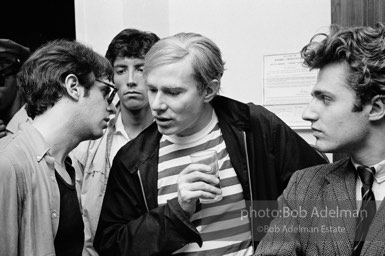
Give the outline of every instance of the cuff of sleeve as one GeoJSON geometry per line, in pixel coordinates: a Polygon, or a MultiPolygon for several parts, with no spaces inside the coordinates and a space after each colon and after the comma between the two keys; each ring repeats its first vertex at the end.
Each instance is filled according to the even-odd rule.
{"type": "Polygon", "coordinates": [[[201,247],[203,242],[201,237],[198,231],[195,226],[191,223],[189,219],[179,204],[177,198],[173,198],[175,199],[168,200],[167,203],[170,209],[183,224],[184,224],[185,228],[181,229],[182,233],[187,235],[191,240],[195,242],[201,247]],[[186,227],[188,230],[188,234],[184,233],[186,232],[186,227]]]}

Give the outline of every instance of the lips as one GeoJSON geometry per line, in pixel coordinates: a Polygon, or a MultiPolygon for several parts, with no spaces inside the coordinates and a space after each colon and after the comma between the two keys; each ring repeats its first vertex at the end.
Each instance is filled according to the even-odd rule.
{"type": "Polygon", "coordinates": [[[129,92],[125,92],[124,95],[139,95],[140,93],[136,91],[127,91],[129,92]]]}
{"type": "Polygon", "coordinates": [[[162,124],[168,122],[169,122],[173,119],[163,117],[155,116],[155,119],[157,123],[161,123],[162,124]]]}
{"type": "Polygon", "coordinates": [[[314,131],[312,132],[319,132],[320,133],[322,131],[316,128],[312,127],[310,128],[314,131]]]}

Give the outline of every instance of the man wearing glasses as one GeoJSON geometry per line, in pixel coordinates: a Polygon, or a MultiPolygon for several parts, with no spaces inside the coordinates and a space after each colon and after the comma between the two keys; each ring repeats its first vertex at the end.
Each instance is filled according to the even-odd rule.
{"type": "Polygon", "coordinates": [[[14,133],[17,129],[17,124],[20,122],[24,122],[28,119],[24,109],[17,114],[16,114],[25,102],[24,97],[18,87],[16,81],[16,75],[23,63],[29,55],[31,50],[9,39],[0,39],[0,139],[10,133],[14,133]],[[11,123],[11,119],[15,116],[15,117],[11,123]]]}
{"type": "Polygon", "coordinates": [[[85,255],[98,255],[93,246],[93,241],[97,227],[107,181],[114,158],[119,149],[132,139],[136,137],[140,132],[151,124],[154,120],[149,105],[147,93],[147,88],[144,81],[143,74],[144,57],[151,47],[155,43],[159,40],[158,36],[153,33],[132,29],[125,29],[114,37],[109,46],[106,55],[107,58],[113,66],[114,72],[113,78],[114,82],[119,89],[118,93],[119,99],[117,106],[117,113],[110,121],[104,135],[98,140],[84,142],[77,147],[74,151],[75,158],[78,160],[81,171],[84,175],[81,193],[83,215],[85,226],[85,255]]]}
{"type": "Polygon", "coordinates": [[[76,186],[75,172],[68,154],[82,141],[101,137],[114,110],[112,102],[117,89],[109,82],[112,77],[112,68],[108,60],[84,45],[75,41],[58,40],[50,42],[36,50],[22,66],[17,78],[26,99],[26,112],[32,121],[20,124],[17,132],[0,140],[0,203],[1,207],[0,230],[0,255],[81,255],[84,244],[84,226],[76,186]]]}

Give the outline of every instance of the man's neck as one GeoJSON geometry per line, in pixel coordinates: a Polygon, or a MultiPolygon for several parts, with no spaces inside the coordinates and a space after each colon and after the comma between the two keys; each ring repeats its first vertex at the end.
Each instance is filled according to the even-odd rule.
{"type": "Polygon", "coordinates": [[[121,116],[123,125],[126,132],[130,139],[131,139],[135,138],[138,134],[152,123],[154,119],[152,115],[151,110],[149,106],[138,110],[129,110],[121,106],[121,116]]]}
{"type": "Polygon", "coordinates": [[[69,153],[71,151],[80,143],[80,139],[75,136],[71,133],[73,123],[69,118],[62,114],[59,114],[47,111],[45,113],[36,117],[33,121],[33,125],[42,135],[44,139],[50,148],[50,152],[57,162],[63,165],[65,159],[69,153]]]}
{"type": "Polygon", "coordinates": [[[378,143],[381,141],[385,141],[385,133],[382,131],[376,132],[376,136],[373,136],[364,143],[361,143],[360,148],[351,153],[353,160],[357,163],[361,165],[371,166],[376,164],[384,160],[385,158],[385,147],[384,143],[378,143]]]}

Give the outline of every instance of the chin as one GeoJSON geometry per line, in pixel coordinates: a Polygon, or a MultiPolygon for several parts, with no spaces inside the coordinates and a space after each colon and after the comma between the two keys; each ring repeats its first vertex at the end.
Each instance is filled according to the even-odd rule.
{"type": "Polygon", "coordinates": [[[131,100],[129,100],[123,104],[125,108],[127,108],[129,110],[138,110],[144,108],[146,105],[141,102],[130,99],[131,100]]]}
{"type": "Polygon", "coordinates": [[[103,133],[103,130],[102,130],[99,132],[93,133],[90,137],[92,138],[89,138],[89,140],[93,140],[98,139],[101,137],[102,137],[103,133]]]}
{"type": "Polygon", "coordinates": [[[338,149],[334,146],[325,144],[326,143],[321,143],[317,141],[316,140],[315,146],[318,150],[324,153],[333,153],[339,150],[338,149]]]}
{"type": "Polygon", "coordinates": [[[161,134],[166,135],[174,135],[175,133],[176,132],[172,130],[174,129],[167,128],[163,128],[158,125],[158,130],[161,134]]]}

